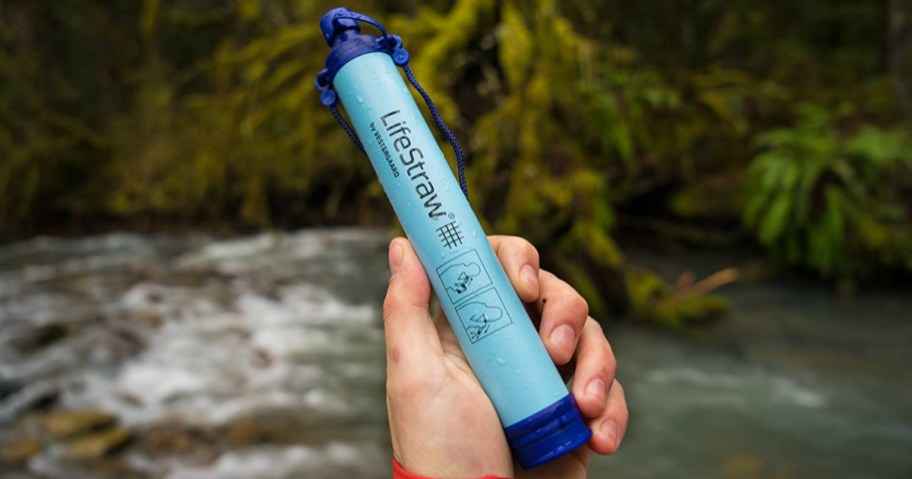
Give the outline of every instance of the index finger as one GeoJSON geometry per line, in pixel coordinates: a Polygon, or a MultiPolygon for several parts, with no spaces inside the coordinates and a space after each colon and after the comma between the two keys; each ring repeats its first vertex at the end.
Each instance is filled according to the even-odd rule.
{"type": "Polygon", "coordinates": [[[501,263],[509,279],[520,298],[525,303],[530,303],[536,301],[539,295],[539,277],[540,259],[538,251],[530,242],[520,237],[510,236],[492,235],[487,238],[501,263]]]}

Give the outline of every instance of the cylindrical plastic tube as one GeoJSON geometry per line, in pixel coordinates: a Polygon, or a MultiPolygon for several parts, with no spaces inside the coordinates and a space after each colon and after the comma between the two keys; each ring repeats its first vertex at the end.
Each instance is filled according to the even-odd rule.
{"type": "Polygon", "coordinates": [[[410,92],[389,54],[380,50],[354,56],[337,70],[331,84],[342,103],[405,232],[420,258],[435,292],[468,361],[494,406],[513,449],[524,467],[532,467],[564,454],[586,442],[591,434],[583,423],[573,400],[542,343],[522,303],[519,299],[410,92]]]}

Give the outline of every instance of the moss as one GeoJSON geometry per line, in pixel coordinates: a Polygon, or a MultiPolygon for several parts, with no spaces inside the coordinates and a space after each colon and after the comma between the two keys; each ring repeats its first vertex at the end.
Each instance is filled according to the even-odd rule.
{"type": "Polygon", "coordinates": [[[631,301],[631,307],[630,316],[637,320],[674,328],[679,328],[717,318],[728,313],[730,308],[728,302],[722,298],[710,295],[704,296],[692,296],[682,297],[673,295],[668,286],[657,274],[638,268],[631,267],[626,272],[626,282],[631,301]]]}
{"type": "Polygon", "coordinates": [[[701,220],[718,221],[722,220],[737,221],[743,209],[743,186],[740,179],[743,175],[743,171],[735,171],[706,177],[686,185],[671,198],[669,208],[672,213],[681,218],[689,220],[701,220]]]}
{"type": "Polygon", "coordinates": [[[531,63],[534,58],[534,40],[531,33],[526,25],[519,9],[511,2],[505,2],[501,12],[502,20],[500,35],[501,48],[499,48],[499,61],[503,69],[508,88],[512,89],[519,88],[531,73],[531,63]]]}

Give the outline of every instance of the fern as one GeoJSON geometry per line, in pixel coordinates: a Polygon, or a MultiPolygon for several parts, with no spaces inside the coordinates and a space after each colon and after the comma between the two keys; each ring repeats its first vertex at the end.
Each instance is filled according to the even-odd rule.
{"type": "Polygon", "coordinates": [[[873,125],[863,125],[844,135],[838,127],[842,112],[833,113],[821,107],[806,105],[799,108],[799,118],[795,127],[772,130],[757,136],[756,144],[760,149],[748,171],[748,201],[743,214],[744,222],[773,257],[787,264],[810,269],[825,278],[851,278],[866,274],[875,268],[909,268],[910,230],[907,220],[912,212],[908,203],[904,201],[912,190],[909,174],[912,169],[912,142],[904,131],[883,129],[873,125]]]}

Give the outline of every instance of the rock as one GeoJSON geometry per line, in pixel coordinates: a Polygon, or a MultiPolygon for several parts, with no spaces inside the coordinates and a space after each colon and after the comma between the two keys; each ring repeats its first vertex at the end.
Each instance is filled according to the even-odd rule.
{"type": "Polygon", "coordinates": [[[224,440],[226,445],[233,448],[246,447],[261,443],[284,444],[296,444],[304,440],[311,431],[302,419],[289,414],[273,413],[267,413],[249,417],[241,418],[230,423],[223,427],[219,434],[224,440]]]}
{"type": "Polygon", "coordinates": [[[24,382],[20,380],[4,379],[0,379],[0,401],[19,391],[25,386],[24,382]]]}
{"type": "Polygon", "coordinates": [[[179,456],[195,464],[209,464],[216,459],[218,455],[215,445],[219,440],[213,432],[193,429],[189,429],[179,424],[167,424],[155,426],[151,429],[139,433],[137,439],[133,444],[132,449],[141,451],[145,455],[151,458],[157,458],[173,456],[179,456]]]}
{"type": "Polygon", "coordinates": [[[139,309],[141,310],[132,311],[129,316],[131,320],[135,321],[155,327],[159,327],[163,323],[164,319],[161,313],[152,309],[139,309]]]}
{"type": "Polygon", "coordinates": [[[62,339],[71,333],[70,328],[66,325],[58,324],[54,323],[33,328],[22,332],[10,341],[10,344],[22,354],[30,354],[47,347],[62,339]]]}
{"type": "Polygon", "coordinates": [[[53,439],[60,440],[71,438],[80,434],[104,428],[113,425],[116,420],[115,416],[107,412],[99,410],[58,410],[49,413],[42,418],[41,423],[42,430],[53,439]]]}
{"type": "Polygon", "coordinates": [[[145,432],[142,436],[143,449],[159,455],[175,454],[177,455],[186,453],[192,447],[196,441],[190,434],[177,428],[170,429],[158,428],[145,432]]]}
{"type": "Polygon", "coordinates": [[[32,438],[27,438],[11,441],[0,445],[0,463],[18,463],[23,462],[41,451],[43,446],[39,440],[32,438]]]}
{"type": "Polygon", "coordinates": [[[85,460],[99,459],[120,449],[133,437],[133,432],[127,428],[121,427],[116,427],[83,436],[69,443],[64,450],[63,456],[68,459],[80,461],[85,460]]]}

